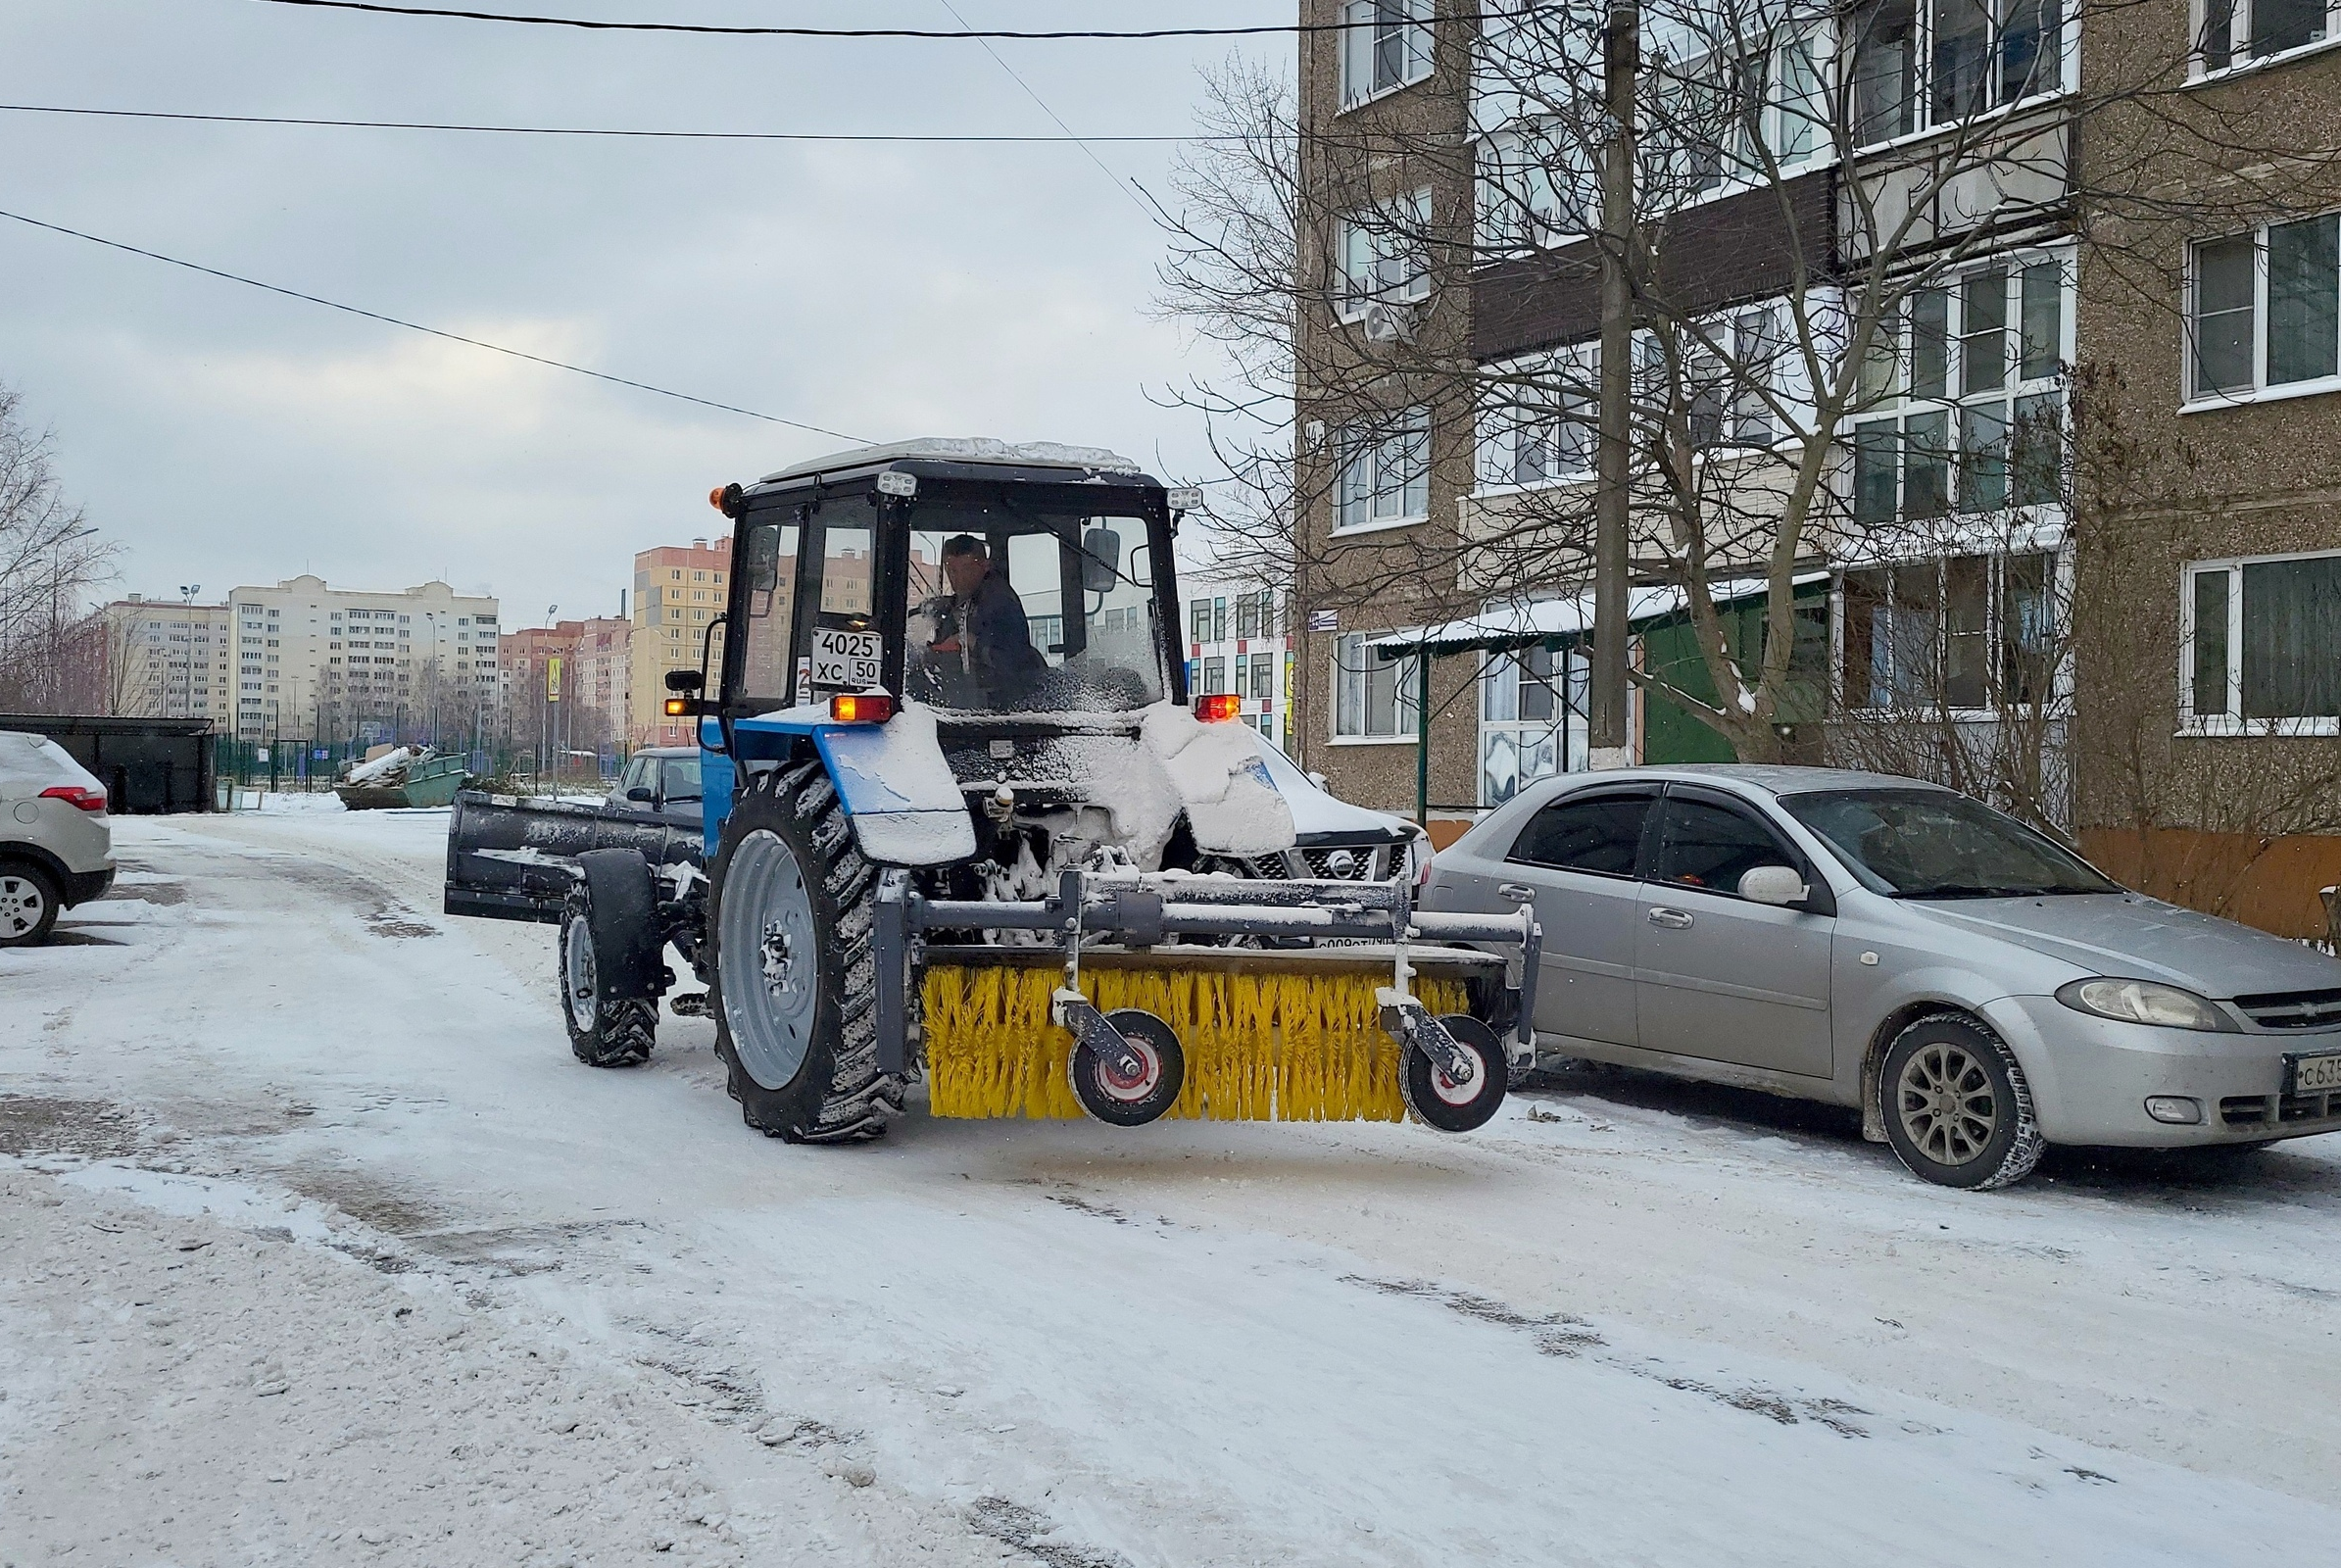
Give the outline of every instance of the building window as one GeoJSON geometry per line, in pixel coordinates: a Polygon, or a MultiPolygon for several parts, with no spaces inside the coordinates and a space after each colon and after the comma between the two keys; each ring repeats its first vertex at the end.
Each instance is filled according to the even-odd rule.
{"type": "Polygon", "coordinates": [[[2190,399],[2231,398],[2274,388],[2325,390],[2341,385],[2336,350],[2341,348],[2341,216],[2327,216],[2263,226],[2247,234],[2199,243],[2192,248],[2189,299],[2190,399]]]}
{"type": "Polygon", "coordinates": [[[1476,158],[1475,210],[1479,244],[1488,253],[1554,246],[1591,231],[1598,209],[1598,183],[1581,140],[1566,129],[1531,122],[1516,124],[1481,139],[1476,158]]]}
{"type": "Polygon", "coordinates": [[[1341,95],[1343,108],[1426,78],[1432,70],[1432,0],[1345,0],[1341,9],[1341,95]]]}
{"type": "Polygon", "coordinates": [[[1201,695],[1222,694],[1227,691],[1227,662],[1224,656],[1211,656],[1202,660],[1201,695]]]}
{"type": "Polygon", "coordinates": [[[1945,125],[2064,87],[2063,0],[1867,0],[1854,9],[1847,23],[1854,47],[1852,113],[1856,142],[1869,146],[1923,129],[1945,125]]]}
{"type": "Polygon", "coordinates": [[[1335,531],[1397,525],[1427,520],[1429,514],[1430,419],[1426,407],[1402,411],[1388,427],[1344,429],[1338,437],[1339,469],[1335,531]]]}
{"type": "Polygon", "coordinates": [[[2335,35],[2335,24],[2322,0],[2195,0],[2197,51],[2193,68],[2199,75],[2324,42],[2335,35]]]}
{"type": "Polygon", "coordinates": [[[1675,196],[1695,197],[1768,178],[1770,171],[1784,171],[1830,150],[1830,104],[1826,90],[1827,39],[1819,30],[1789,35],[1785,27],[1764,34],[1781,40],[1773,49],[1715,47],[1661,67],[1656,133],[1667,146],[1675,196]]]}
{"type": "Polygon", "coordinates": [[[1244,594],[1237,597],[1235,604],[1235,635],[1240,639],[1256,639],[1262,635],[1259,598],[1251,594],[1244,594]]]}
{"type": "Polygon", "coordinates": [[[1254,654],[1251,659],[1249,696],[1256,700],[1272,700],[1275,695],[1275,676],[1282,657],[1274,654],[1254,654]]]}
{"type": "Polygon", "coordinates": [[[1426,299],[1430,291],[1428,237],[1431,215],[1431,192],[1426,186],[1358,216],[1341,219],[1338,225],[1337,306],[1342,320],[1358,320],[1371,303],[1409,304],[1426,299]]]}
{"type": "Polygon", "coordinates": [[[1586,764],[1586,664],[1575,650],[1536,646],[1510,652],[1492,652],[1486,656],[1481,679],[1481,804],[1491,807],[1507,801],[1525,784],[1565,771],[1582,770],[1586,764]]]}
{"type": "Polygon", "coordinates": [[[1398,655],[1371,649],[1364,635],[1352,634],[1336,639],[1336,739],[1414,739],[1417,728],[1415,657],[1398,655]]]}
{"type": "Polygon", "coordinates": [[[2185,573],[2181,609],[2184,648],[2181,675],[2189,727],[2212,734],[2268,728],[2325,735],[2341,730],[2341,553],[2313,556],[2225,562],[2191,565],[2185,573]]]}
{"type": "Polygon", "coordinates": [[[2041,553],[2012,556],[1963,556],[1849,571],[1843,573],[1843,703],[1848,709],[1903,711],[1978,710],[2000,706],[2043,704],[2052,699],[2057,629],[2055,558],[2041,553]]]}
{"type": "Polygon", "coordinates": [[[1913,291],[1886,329],[1890,346],[1865,368],[1864,399],[1897,413],[1857,422],[1853,435],[1855,521],[1868,526],[2054,504],[2059,500],[2063,446],[2061,384],[2071,318],[2071,270],[2059,259],[2001,257],[1933,287],[1913,291]]]}

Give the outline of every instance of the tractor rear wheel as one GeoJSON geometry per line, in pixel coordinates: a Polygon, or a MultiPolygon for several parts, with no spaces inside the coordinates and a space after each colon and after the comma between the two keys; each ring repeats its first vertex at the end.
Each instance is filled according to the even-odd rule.
{"type": "Polygon", "coordinates": [[[902,1079],[878,1071],[875,1029],[876,972],[872,956],[877,873],[856,852],[844,809],[821,764],[809,762],[762,773],[739,797],[726,822],[715,861],[707,925],[715,974],[710,996],[728,1086],[750,1127],[791,1142],[836,1143],[880,1136],[888,1114],[902,1109],[902,1079]]]}

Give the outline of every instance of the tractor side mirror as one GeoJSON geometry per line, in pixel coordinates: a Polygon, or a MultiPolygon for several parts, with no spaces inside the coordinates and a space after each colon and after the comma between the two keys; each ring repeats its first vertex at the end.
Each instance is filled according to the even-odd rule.
{"type": "Polygon", "coordinates": [[[1102,594],[1111,592],[1117,584],[1122,543],[1119,533],[1109,527],[1097,527],[1085,532],[1083,546],[1083,571],[1084,587],[1087,592],[1102,594]]]}
{"type": "Polygon", "coordinates": [[[705,675],[699,670],[686,668],[666,671],[663,684],[668,691],[679,693],[695,693],[704,689],[705,675]]]}

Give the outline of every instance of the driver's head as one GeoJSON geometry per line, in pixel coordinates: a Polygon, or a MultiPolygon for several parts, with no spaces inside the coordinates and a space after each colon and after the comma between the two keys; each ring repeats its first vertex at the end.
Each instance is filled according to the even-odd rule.
{"type": "Polygon", "coordinates": [[[942,570],[952,592],[961,596],[971,594],[989,571],[989,564],[983,543],[972,535],[962,534],[947,540],[942,549],[942,570]]]}

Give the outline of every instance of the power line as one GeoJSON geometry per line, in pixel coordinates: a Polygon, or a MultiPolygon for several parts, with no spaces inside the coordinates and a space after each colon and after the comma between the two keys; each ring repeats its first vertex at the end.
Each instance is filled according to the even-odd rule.
{"type": "Polygon", "coordinates": [[[0,209],[0,218],[215,277],[391,325],[602,381],[846,441],[866,445],[867,438],[710,400],[428,326],[127,244],[0,209]]]}
{"type": "MultiPolygon", "coordinates": [[[[1097,155],[1088,142],[1075,135],[1065,122],[987,40],[979,40],[981,47],[1065,135],[1080,145],[1087,156],[1114,184],[1119,191],[1146,211],[1146,205],[1097,155]]],[[[941,0],[945,10],[964,27],[965,21],[951,0],[941,0]]]]}
{"type": "Polygon", "coordinates": [[[1024,135],[726,131],[519,125],[454,122],[351,120],[186,113],[49,105],[0,104],[0,112],[242,124],[466,132],[542,136],[796,142],[986,144],[1187,143],[1235,139],[1193,135],[1024,135]]]}
{"type": "Polygon", "coordinates": [[[1376,23],[1287,24],[1225,27],[1170,27],[1136,29],[1009,29],[847,28],[609,21],[501,13],[450,8],[383,4],[370,0],[261,0],[265,3],[415,18],[437,18],[609,31],[857,39],[1051,40],[1120,40],[1306,34],[1375,26],[1376,23]]]}

